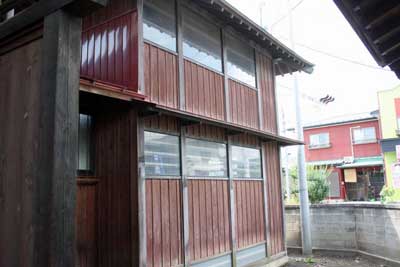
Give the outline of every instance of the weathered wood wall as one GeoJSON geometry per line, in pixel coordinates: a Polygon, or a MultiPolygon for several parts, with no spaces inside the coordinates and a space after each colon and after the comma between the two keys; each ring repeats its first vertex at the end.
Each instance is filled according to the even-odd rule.
{"type": "Polygon", "coordinates": [[[147,266],[163,266],[170,267],[177,266],[183,263],[182,220],[181,210],[182,208],[180,186],[180,180],[155,179],[147,178],[146,183],[146,206],[147,248],[147,266]]]}
{"type": "Polygon", "coordinates": [[[264,210],[263,184],[262,180],[258,181],[246,181],[234,180],[235,194],[235,202],[236,226],[237,245],[239,249],[243,248],[266,241],[265,229],[264,210]]]}
{"type": "Polygon", "coordinates": [[[185,59],[184,64],[185,96],[185,110],[188,112],[206,117],[223,121],[225,116],[224,89],[224,79],[223,75],[219,74],[185,59]]]}
{"type": "Polygon", "coordinates": [[[262,114],[262,130],[274,133],[277,133],[277,129],[276,102],[275,82],[273,65],[272,60],[258,52],[257,57],[257,64],[259,72],[258,74],[260,83],[258,87],[259,87],[259,92],[261,95],[260,101],[262,114]]]}
{"type": "Polygon", "coordinates": [[[144,46],[144,64],[145,86],[145,93],[148,97],[150,101],[158,104],[164,106],[176,109],[178,108],[178,97],[179,93],[178,89],[177,60],[177,56],[170,52],[158,48],[152,45],[146,43],[144,46]]]}
{"type": "Polygon", "coordinates": [[[6,42],[0,43],[0,119],[1,123],[0,140],[0,260],[0,266],[14,266],[19,267],[31,266],[33,250],[33,237],[32,233],[33,221],[33,202],[35,181],[34,177],[36,168],[37,142],[39,131],[38,121],[39,117],[41,70],[42,59],[41,55],[42,47],[41,26],[38,32],[26,33],[23,39],[17,38],[11,43],[6,42]],[[19,43],[22,39],[24,43],[19,43]]]}
{"type": "Polygon", "coordinates": [[[228,181],[196,178],[188,181],[189,201],[189,227],[190,231],[189,240],[191,260],[195,261],[201,259],[207,258],[227,252],[231,250],[230,245],[229,199],[228,188],[228,181]]]}
{"type": "Polygon", "coordinates": [[[136,112],[126,107],[120,108],[116,105],[110,106],[102,112],[95,114],[95,127],[94,127],[96,155],[95,164],[95,176],[99,181],[99,212],[98,216],[99,234],[99,266],[109,267],[120,266],[131,266],[138,256],[138,241],[134,234],[138,231],[136,221],[131,219],[132,213],[136,214],[138,209],[137,203],[130,200],[137,198],[137,187],[136,146],[136,112]]]}
{"type": "Polygon", "coordinates": [[[265,153],[264,156],[264,161],[266,168],[266,176],[267,180],[266,187],[268,198],[267,204],[268,206],[268,215],[269,237],[270,237],[269,244],[269,248],[272,255],[276,255],[285,250],[284,230],[283,221],[282,199],[281,176],[280,168],[279,149],[277,143],[272,142],[268,143],[263,143],[265,153]]]}

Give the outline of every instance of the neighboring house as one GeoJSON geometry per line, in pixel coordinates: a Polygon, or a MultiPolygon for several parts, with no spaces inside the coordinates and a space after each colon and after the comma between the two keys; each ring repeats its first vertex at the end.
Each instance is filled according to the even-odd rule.
{"type": "Polygon", "coordinates": [[[0,119],[1,123],[0,142],[0,266],[50,266],[111,267],[134,266],[142,267],[283,266],[288,260],[284,234],[284,216],[279,155],[281,146],[302,144],[298,141],[279,136],[277,122],[275,76],[299,71],[310,72],[314,67],[223,0],[66,0],[60,1],[43,0],[39,1],[5,1],[0,7],[0,18],[12,9],[12,15],[0,24],[0,119]],[[88,10],[100,3],[109,5],[96,10],[88,10]]]}
{"type": "Polygon", "coordinates": [[[383,162],[378,141],[380,137],[380,131],[378,118],[369,114],[339,120],[326,122],[304,127],[304,135],[306,146],[306,158],[307,164],[315,166],[323,166],[328,168],[332,172],[328,178],[330,186],[329,199],[335,199],[360,200],[367,200],[373,198],[379,198],[379,194],[384,183],[383,168],[383,162]]]}
{"type": "Polygon", "coordinates": [[[380,117],[382,133],[381,148],[384,156],[386,179],[386,183],[388,187],[396,189],[396,198],[400,200],[400,174],[399,170],[400,158],[400,86],[393,89],[378,92],[379,105],[380,109],[380,117]]]}

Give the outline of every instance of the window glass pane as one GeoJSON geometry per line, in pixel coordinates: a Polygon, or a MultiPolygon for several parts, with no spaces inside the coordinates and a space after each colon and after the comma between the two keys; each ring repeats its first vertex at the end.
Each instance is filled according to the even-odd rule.
{"type": "Polygon", "coordinates": [[[92,118],[90,115],[80,114],[79,117],[79,126],[78,149],[78,170],[83,171],[88,171],[92,170],[91,161],[91,150],[92,152],[91,145],[91,136],[92,118]]]}
{"type": "Polygon", "coordinates": [[[222,73],[222,63],[221,50],[222,48],[220,31],[218,27],[208,22],[200,16],[187,9],[184,9],[183,38],[183,52],[184,56],[200,63],[222,73]]]}
{"type": "Polygon", "coordinates": [[[145,144],[144,150],[145,158],[145,171],[146,177],[157,176],[180,176],[180,166],[179,143],[179,137],[170,135],[156,133],[150,132],[145,132],[144,140],[145,144]]]}
{"type": "Polygon", "coordinates": [[[186,163],[188,176],[195,177],[227,177],[227,163],[226,146],[225,144],[192,139],[186,139],[186,163]]]}
{"type": "Polygon", "coordinates": [[[144,39],[148,40],[157,44],[172,51],[176,51],[176,28],[175,9],[175,5],[173,0],[146,0],[143,7],[143,35],[144,39]]]}
{"type": "Polygon", "coordinates": [[[400,129],[400,118],[397,118],[397,128],[400,129]]]}
{"type": "Polygon", "coordinates": [[[227,55],[228,59],[227,66],[228,70],[228,75],[251,86],[256,87],[255,66],[254,49],[240,41],[228,35],[226,36],[227,46],[227,55]]]}
{"type": "Polygon", "coordinates": [[[354,142],[357,143],[363,142],[374,141],[376,140],[376,135],[375,128],[373,127],[369,127],[367,128],[361,128],[355,129],[353,130],[353,134],[354,142]]]}
{"type": "Polygon", "coordinates": [[[232,170],[234,178],[262,178],[261,165],[261,161],[260,150],[256,149],[242,147],[236,146],[232,146],[232,170]]]}
{"type": "Polygon", "coordinates": [[[322,134],[318,134],[310,135],[310,146],[316,146],[314,147],[321,146],[325,146],[329,145],[330,141],[329,138],[329,134],[327,133],[320,133],[322,134]]]}

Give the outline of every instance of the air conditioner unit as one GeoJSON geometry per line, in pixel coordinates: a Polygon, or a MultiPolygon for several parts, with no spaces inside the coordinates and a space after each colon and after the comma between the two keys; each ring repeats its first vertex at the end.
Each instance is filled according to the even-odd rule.
{"type": "Polygon", "coordinates": [[[354,157],[344,157],[343,159],[343,163],[348,164],[355,162],[354,161],[354,157]]]}

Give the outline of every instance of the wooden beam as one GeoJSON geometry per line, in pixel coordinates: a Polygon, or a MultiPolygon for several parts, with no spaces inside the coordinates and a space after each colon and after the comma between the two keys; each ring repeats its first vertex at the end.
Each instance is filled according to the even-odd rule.
{"type": "Polygon", "coordinates": [[[235,205],[234,184],[232,166],[232,143],[231,138],[232,137],[228,136],[227,150],[228,162],[228,173],[229,183],[228,187],[229,191],[229,200],[230,232],[231,239],[230,240],[232,254],[231,255],[232,263],[232,267],[236,267],[237,265],[237,249],[236,226],[236,218],[235,205]]]}
{"type": "Polygon", "coordinates": [[[76,179],[78,144],[79,87],[80,61],[81,19],[62,10],[58,11],[44,18],[44,35],[42,43],[42,70],[39,118],[40,130],[38,144],[39,154],[37,160],[37,168],[35,180],[33,205],[35,210],[33,219],[34,231],[34,246],[33,250],[34,258],[33,266],[53,266],[66,267],[75,266],[75,213],[76,191],[76,179]]]}
{"type": "Polygon", "coordinates": [[[379,15],[375,17],[370,17],[365,28],[367,30],[369,30],[379,24],[383,23],[387,18],[391,16],[395,16],[397,17],[398,12],[399,14],[400,7],[400,3],[398,3],[393,6],[391,6],[386,9],[381,12],[383,13],[378,13],[379,15]]]}
{"type": "Polygon", "coordinates": [[[138,38],[137,36],[138,45],[138,92],[142,94],[145,94],[145,87],[146,89],[144,70],[144,47],[143,26],[143,10],[144,0],[137,0],[137,16],[138,24],[137,22],[138,32],[138,38]]]}
{"type": "Polygon", "coordinates": [[[180,154],[181,174],[182,178],[181,182],[182,202],[183,225],[183,229],[184,261],[184,266],[187,267],[190,265],[190,255],[191,251],[190,250],[189,238],[190,232],[189,217],[189,203],[188,184],[186,164],[186,138],[185,127],[181,125],[180,134],[180,154]]]}
{"type": "Polygon", "coordinates": [[[176,3],[176,7],[177,29],[177,42],[178,64],[178,79],[179,85],[178,83],[179,91],[179,108],[182,110],[186,110],[186,105],[185,96],[186,98],[185,89],[184,67],[183,42],[183,20],[182,9],[181,0],[177,0],[176,3]]]}
{"type": "Polygon", "coordinates": [[[10,19],[0,23],[0,40],[1,40],[12,34],[17,32],[41,20],[46,16],[64,7],[68,6],[70,9],[70,11],[74,11],[81,10],[82,5],[86,8],[85,11],[88,12],[92,12],[96,9],[103,6],[107,3],[107,0],[42,0],[37,3],[32,5],[26,9],[22,11],[15,16],[10,19]]]}
{"type": "Polygon", "coordinates": [[[228,65],[227,46],[226,41],[227,43],[226,36],[226,30],[222,28],[221,32],[222,52],[222,59],[224,78],[224,103],[225,111],[224,109],[225,114],[224,118],[226,122],[230,122],[231,120],[230,108],[229,93],[229,86],[228,65]]]}
{"type": "Polygon", "coordinates": [[[267,186],[269,186],[267,182],[267,170],[266,161],[267,157],[265,147],[263,142],[261,142],[262,165],[263,181],[263,201],[264,209],[265,217],[264,215],[265,228],[264,228],[266,240],[266,247],[267,257],[268,257],[272,256],[270,237],[269,226],[269,215],[268,200],[269,198],[268,193],[267,186]]]}
{"type": "MultiPolygon", "coordinates": [[[[141,267],[146,267],[147,263],[147,249],[146,226],[146,206],[145,183],[145,166],[144,143],[144,118],[141,117],[137,119],[137,140],[136,138],[137,144],[137,183],[138,196],[137,200],[138,208],[138,214],[132,214],[132,218],[133,220],[137,219],[139,226],[139,262],[135,262],[135,260],[133,257],[132,263],[132,267],[138,266],[141,267]]],[[[133,255],[135,255],[136,251],[132,251],[133,255]]],[[[132,229],[133,232],[137,229],[132,229]]],[[[133,233],[133,237],[136,235],[133,233]]],[[[135,242],[134,238],[132,241],[135,242]]],[[[135,205],[135,202],[132,203],[135,205]]],[[[136,201],[135,199],[132,201],[136,201]]]]}

